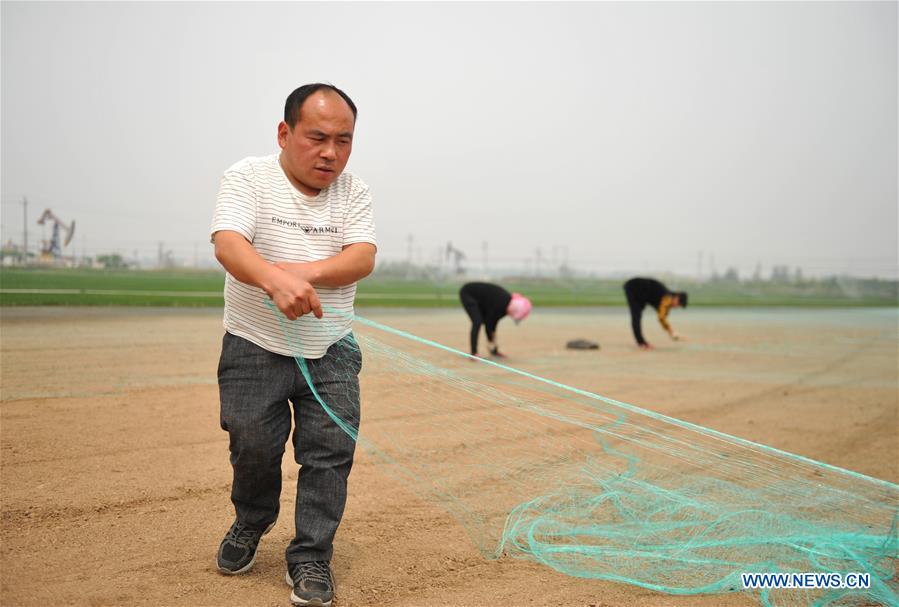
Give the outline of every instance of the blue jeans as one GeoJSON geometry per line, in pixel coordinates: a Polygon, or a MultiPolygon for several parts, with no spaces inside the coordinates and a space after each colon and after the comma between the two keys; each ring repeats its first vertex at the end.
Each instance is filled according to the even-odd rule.
{"type": "MultiPolygon", "coordinates": [[[[333,540],[345,508],[348,478],[353,462],[355,441],[335,423],[313,395],[294,358],[270,352],[240,337],[225,333],[218,371],[221,406],[221,426],[230,436],[230,460],[233,468],[232,499],[238,520],[253,528],[263,529],[276,520],[279,512],[281,485],[281,464],[293,417],[295,424],[293,439],[295,461],[300,465],[295,508],[295,536],[286,550],[287,563],[330,560],[333,552],[333,540]]],[[[357,429],[360,417],[360,396],[358,376],[362,366],[361,354],[353,336],[349,335],[332,345],[321,359],[305,359],[317,394],[337,416],[357,429]]]]}

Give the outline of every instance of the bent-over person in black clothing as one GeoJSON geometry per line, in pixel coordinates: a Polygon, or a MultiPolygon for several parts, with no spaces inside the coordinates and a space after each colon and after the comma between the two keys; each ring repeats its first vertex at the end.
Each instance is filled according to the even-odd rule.
{"type": "Polygon", "coordinates": [[[643,310],[647,304],[657,310],[659,322],[673,340],[684,339],[681,335],[674,331],[666,319],[670,309],[680,307],[687,308],[687,292],[671,292],[665,285],[654,279],[637,277],[624,282],[624,289],[630,311],[632,328],[636,340],[640,348],[646,350],[653,348],[644,338],[641,329],[641,321],[643,310]]]}
{"type": "Polygon", "coordinates": [[[499,286],[494,284],[481,282],[470,282],[462,286],[459,293],[462,304],[472,323],[470,338],[471,355],[478,356],[478,342],[481,325],[484,325],[489,345],[489,351],[491,355],[498,357],[505,356],[500,352],[496,339],[496,329],[498,321],[506,315],[512,317],[516,324],[527,317],[532,307],[531,302],[525,297],[518,293],[511,293],[499,286]]]}

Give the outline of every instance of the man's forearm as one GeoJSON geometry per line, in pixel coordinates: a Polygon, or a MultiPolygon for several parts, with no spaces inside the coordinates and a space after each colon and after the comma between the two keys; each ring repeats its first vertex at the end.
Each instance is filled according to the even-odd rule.
{"type": "Polygon", "coordinates": [[[347,247],[335,256],[327,259],[303,263],[283,263],[278,266],[300,277],[317,287],[339,287],[351,284],[369,275],[373,269],[376,249],[373,245],[366,243],[358,243],[347,247]]]}
{"type": "Polygon", "coordinates": [[[272,273],[282,271],[263,259],[249,242],[241,235],[235,232],[227,231],[220,231],[215,234],[215,256],[225,269],[235,278],[241,282],[261,288],[267,293],[271,293],[272,273]]]}

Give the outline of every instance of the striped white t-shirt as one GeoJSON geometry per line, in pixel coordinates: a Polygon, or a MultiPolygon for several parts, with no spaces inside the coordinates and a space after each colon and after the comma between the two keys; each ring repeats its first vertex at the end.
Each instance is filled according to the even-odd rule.
{"type": "MultiPolygon", "coordinates": [[[[289,182],[276,155],[246,158],[229,168],[222,178],[211,229],[213,242],[216,231],[232,230],[244,236],[268,262],[308,262],[329,258],[341,252],[344,246],[354,243],[376,243],[371,198],[367,184],[346,171],[315,197],[304,195],[289,182]]],[[[309,313],[294,321],[287,320],[277,309],[262,289],[245,284],[227,273],[225,284],[224,328],[227,332],[242,337],[271,352],[313,359],[322,358],[329,346],[350,333],[356,284],[335,288],[316,287],[322,306],[325,310],[322,320],[309,313]]]]}

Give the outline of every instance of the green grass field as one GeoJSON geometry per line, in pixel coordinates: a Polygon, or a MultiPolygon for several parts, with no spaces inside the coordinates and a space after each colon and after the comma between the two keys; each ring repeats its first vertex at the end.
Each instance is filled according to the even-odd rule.
{"type": "MultiPolygon", "coordinates": [[[[49,305],[204,307],[223,306],[224,273],[213,271],[168,270],[164,271],[22,268],[5,268],[0,271],[0,306],[49,305]]],[[[690,305],[731,306],[896,306],[899,302],[899,288],[896,281],[829,279],[785,284],[764,282],[748,283],[669,283],[690,292],[690,305]]],[[[528,295],[536,306],[616,306],[625,304],[620,280],[595,280],[579,278],[566,280],[511,279],[500,281],[505,288],[528,295]]],[[[462,281],[410,281],[381,277],[376,274],[360,282],[356,304],[363,306],[449,307],[458,305],[458,290],[462,281]]]]}

